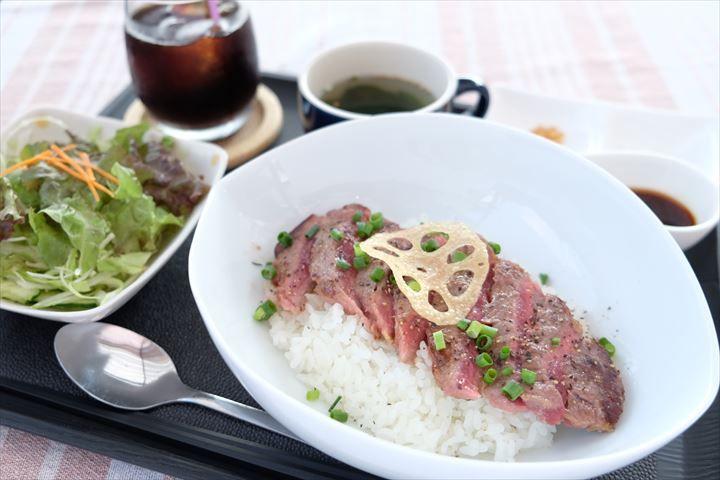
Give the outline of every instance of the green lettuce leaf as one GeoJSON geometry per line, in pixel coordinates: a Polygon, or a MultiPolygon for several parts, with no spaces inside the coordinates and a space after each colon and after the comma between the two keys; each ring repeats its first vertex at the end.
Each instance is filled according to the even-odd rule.
{"type": "Polygon", "coordinates": [[[44,151],[50,148],[50,146],[48,142],[43,141],[25,145],[22,149],[20,153],[20,160],[25,160],[39,154],[44,151]]]}
{"type": "Polygon", "coordinates": [[[107,272],[115,275],[120,274],[136,275],[142,272],[149,259],[152,256],[152,252],[134,252],[121,255],[108,257],[98,261],[98,272],[107,272]]]}
{"type": "Polygon", "coordinates": [[[23,219],[23,206],[13,188],[12,185],[7,177],[0,178],[0,219],[7,217],[14,219],[23,219]]]}
{"type": "Polygon", "coordinates": [[[165,229],[170,226],[180,226],[184,223],[180,218],[157,206],[151,197],[143,193],[141,184],[132,170],[117,163],[111,169],[112,174],[116,176],[120,182],[117,189],[115,198],[103,207],[101,211],[110,224],[112,231],[115,236],[114,244],[118,253],[138,252],[136,251],[153,252],[159,248],[159,242],[165,229]]]}
{"type": "Polygon", "coordinates": [[[130,142],[134,141],[136,145],[141,145],[143,142],[143,138],[145,134],[149,129],[149,124],[145,123],[141,123],[136,125],[124,128],[117,131],[111,142],[111,147],[115,147],[118,146],[123,148],[127,151],[130,146],[130,142]]]}
{"type": "Polygon", "coordinates": [[[58,223],[67,236],[70,242],[80,253],[79,266],[83,272],[95,267],[100,249],[100,245],[110,232],[110,227],[103,217],[95,211],[83,200],[77,197],[73,197],[63,203],[58,202],[40,211],[46,214],[53,220],[58,223]]]}
{"type": "Polygon", "coordinates": [[[67,236],[59,226],[49,223],[44,213],[36,213],[30,210],[29,215],[29,223],[36,236],[37,242],[37,246],[40,256],[45,263],[50,266],[57,266],[64,265],[73,247],[70,243],[67,236]]]}
{"type": "Polygon", "coordinates": [[[136,177],[135,173],[132,169],[124,167],[121,164],[117,163],[111,167],[111,173],[117,177],[119,184],[115,192],[115,200],[128,200],[143,198],[143,191],[141,183],[136,177]]]}

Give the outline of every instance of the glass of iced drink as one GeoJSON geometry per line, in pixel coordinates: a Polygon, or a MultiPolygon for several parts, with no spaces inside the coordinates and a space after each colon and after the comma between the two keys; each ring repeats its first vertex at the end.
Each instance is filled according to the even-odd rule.
{"type": "Polygon", "coordinates": [[[159,127],[170,135],[185,139],[215,140],[227,137],[236,132],[247,120],[250,105],[259,82],[257,51],[251,22],[247,8],[235,0],[125,0],[126,14],[125,29],[126,47],[130,71],[137,94],[159,127]]]}

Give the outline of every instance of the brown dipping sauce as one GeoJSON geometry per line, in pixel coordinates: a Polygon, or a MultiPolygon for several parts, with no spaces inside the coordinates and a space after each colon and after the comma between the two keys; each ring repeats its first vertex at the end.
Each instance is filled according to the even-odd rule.
{"type": "Polygon", "coordinates": [[[684,205],[675,199],[663,193],[648,189],[636,188],[631,189],[653,212],[661,221],[664,224],[670,226],[691,226],[696,224],[695,218],[691,211],[684,205]]]}

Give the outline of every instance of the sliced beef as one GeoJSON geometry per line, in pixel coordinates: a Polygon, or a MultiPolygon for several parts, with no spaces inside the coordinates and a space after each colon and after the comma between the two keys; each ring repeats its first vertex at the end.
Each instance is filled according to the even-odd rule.
{"type": "MultiPolygon", "coordinates": [[[[375,326],[378,333],[389,342],[393,341],[395,329],[393,287],[388,279],[392,270],[383,262],[373,258],[368,267],[357,272],[355,292],[360,303],[361,308],[369,323],[375,326]],[[384,271],[384,275],[379,283],[372,280],[371,275],[377,267],[384,271]]],[[[397,224],[386,220],[380,232],[391,232],[400,229],[397,224]]]]}
{"type": "Polygon", "coordinates": [[[394,302],[394,344],[397,350],[400,360],[407,363],[413,363],[420,344],[426,337],[426,331],[430,326],[430,322],[418,315],[413,309],[408,299],[399,289],[395,288],[393,292],[394,302]]]}
{"type": "Polygon", "coordinates": [[[320,228],[315,237],[311,252],[310,271],[310,277],[316,283],[315,292],[328,302],[341,304],[348,315],[358,315],[367,329],[375,336],[379,336],[379,328],[369,320],[362,310],[359,299],[355,290],[357,271],[353,267],[343,271],[337,265],[337,260],[342,259],[352,265],[354,258],[354,243],[358,241],[356,225],[352,222],[352,218],[356,211],[362,211],[365,220],[369,215],[369,210],[361,205],[348,205],[340,209],[329,212],[322,220],[320,228]],[[344,238],[338,241],[330,236],[330,232],[333,227],[344,233],[344,238]]]}
{"type": "Polygon", "coordinates": [[[542,301],[536,305],[534,318],[524,338],[524,367],[537,372],[537,383],[522,396],[528,407],[547,423],[556,424],[562,422],[570,426],[596,431],[611,431],[619,418],[624,400],[624,389],[618,372],[605,349],[593,339],[584,336],[582,327],[574,318],[563,300],[553,295],[546,295],[542,301]],[[552,346],[552,338],[560,338],[560,345],[552,346]],[[538,393],[538,382],[543,388],[538,393]]]}
{"type": "Polygon", "coordinates": [[[514,263],[499,258],[494,265],[492,279],[492,285],[490,293],[491,301],[486,305],[482,321],[497,328],[498,332],[495,338],[490,352],[493,358],[499,358],[500,349],[504,346],[511,348],[512,356],[500,365],[495,366],[498,371],[506,366],[511,366],[515,372],[511,377],[498,377],[498,381],[489,386],[483,383],[483,393],[491,404],[504,410],[513,412],[520,411],[526,408],[522,399],[512,402],[500,391],[509,379],[520,382],[519,375],[522,365],[520,348],[525,328],[534,315],[534,305],[544,297],[541,290],[521,267],[514,263]]]}
{"type": "Polygon", "coordinates": [[[441,327],[432,325],[426,331],[426,341],[432,361],[432,369],[435,380],[445,394],[458,398],[470,400],[480,398],[480,372],[475,362],[477,352],[474,341],[467,336],[463,331],[454,326],[441,327]],[[432,334],[440,329],[443,333],[446,348],[438,351],[435,347],[432,334]]]}
{"type": "MultiPolygon", "coordinates": [[[[491,297],[491,290],[493,283],[493,277],[495,264],[497,263],[497,257],[491,247],[487,244],[486,248],[487,248],[489,267],[488,272],[479,297],[477,301],[471,309],[466,318],[472,320],[483,321],[484,316],[487,305],[490,301],[491,297]]],[[[486,241],[481,236],[481,240],[486,241]]]]}
{"type": "Polygon", "coordinates": [[[623,411],[624,399],[624,389],[619,372],[613,365],[606,350],[593,339],[584,338],[580,345],[578,355],[569,357],[565,379],[565,388],[567,392],[567,405],[563,422],[571,427],[582,428],[592,431],[613,431],[623,411]]]}
{"type": "Polygon", "coordinates": [[[624,398],[624,389],[619,375],[607,353],[595,340],[585,337],[581,326],[574,318],[564,301],[553,295],[543,295],[539,288],[519,266],[504,260],[499,260],[493,271],[492,301],[487,306],[484,321],[499,329],[492,350],[493,358],[499,358],[499,350],[504,346],[510,346],[512,357],[496,366],[499,371],[506,366],[511,366],[515,372],[509,377],[499,377],[493,385],[484,387],[483,394],[496,407],[513,412],[528,410],[535,413],[543,422],[554,425],[563,423],[573,427],[599,431],[611,431],[621,415],[624,398]],[[513,403],[500,391],[510,378],[522,384],[526,391],[513,403]],[[535,383],[531,386],[523,383],[519,375],[523,367],[536,373],[535,383]],[[552,345],[553,338],[560,338],[560,345],[552,345]]]}
{"type": "Polygon", "coordinates": [[[306,301],[305,295],[311,292],[314,286],[310,274],[310,260],[312,247],[315,237],[307,238],[304,234],[315,225],[320,225],[320,218],[315,215],[310,215],[290,233],[293,239],[292,245],[286,248],[278,243],[275,248],[276,259],[274,264],[277,271],[274,281],[278,302],[281,308],[294,313],[298,313],[304,309],[306,301]]]}

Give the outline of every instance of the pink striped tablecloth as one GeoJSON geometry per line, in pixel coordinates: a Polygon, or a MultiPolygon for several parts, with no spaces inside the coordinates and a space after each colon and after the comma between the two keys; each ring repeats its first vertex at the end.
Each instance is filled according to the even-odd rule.
{"type": "MultiPolygon", "coordinates": [[[[357,40],[380,39],[409,43],[447,57],[459,73],[477,76],[492,86],[502,84],[536,93],[569,98],[597,99],[696,114],[717,115],[720,110],[720,1],[690,2],[464,2],[442,1],[406,2],[249,2],[263,71],[295,75],[314,53],[334,45],[357,40]]],[[[123,40],[123,2],[119,0],[56,1],[48,0],[17,1],[5,0],[0,3],[0,127],[4,127],[13,117],[38,105],[51,105],[87,113],[95,113],[129,83],[123,40]]],[[[165,475],[6,427],[0,427],[0,479],[160,479],[165,475]]]]}

